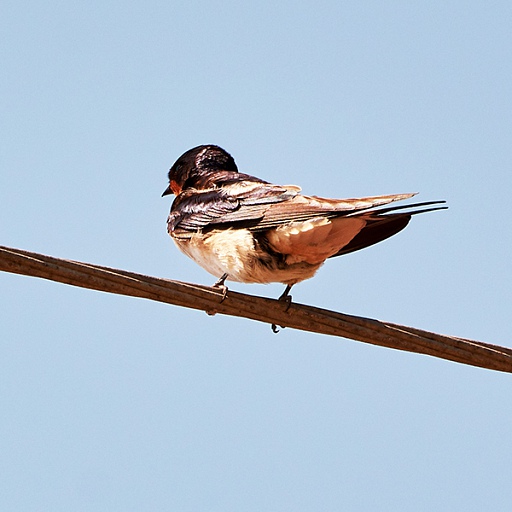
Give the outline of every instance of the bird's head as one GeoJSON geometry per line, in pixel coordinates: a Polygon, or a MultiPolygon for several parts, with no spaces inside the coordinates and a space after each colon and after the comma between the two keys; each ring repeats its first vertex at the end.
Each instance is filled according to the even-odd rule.
{"type": "Polygon", "coordinates": [[[232,156],[220,147],[215,145],[201,145],[189,150],[179,157],[168,172],[169,184],[162,196],[173,194],[177,195],[187,188],[203,188],[200,186],[206,184],[208,175],[221,171],[238,172],[236,164],[232,156]]]}

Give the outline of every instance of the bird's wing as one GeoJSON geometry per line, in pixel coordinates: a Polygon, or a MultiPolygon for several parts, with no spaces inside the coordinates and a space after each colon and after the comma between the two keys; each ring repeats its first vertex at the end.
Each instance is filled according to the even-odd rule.
{"type": "Polygon", "coordinates": [[[225,228],[244,224],[248,226],[256,224],[262,219],[269,206],[274,203],[285,202],[296,196],[301,189],[294,186],[279,186],[261,182],[239,181],[232,184],[204,190],[190,189],[178,195],[173,203],[168,221],[168,229],[172,234],[185,236],[203,229],[225,228]]]}
{"type": "Polygon", "coordinates": [[[263,217],[255,226],[251,228],[254,231],[265,231],[270,229],[279,227],[290,222],[308,221],[320,217],[325,217],[329,218],[353,215],[362,212],[397,201],[407,199],[415,195],[413,192],[412,194],[399,194],[367,197],[363,198],[335,199],[329,199],[312,196],[297,195],[289,200],[276,203],[267,206],[264,211],[263,217]]]}
{"type": "Polygon", "coordinates": [[[411,198],[415,194],[401,194],[339,200],[327,199],[314,196],[304,196],[299,194],[300,188],[292,185],[282,186],[265,183],[239,181],[228,186],[203,190],[192,189],[180,194],[174,201],[168,221],[169,231],[176,235],[187,235],[204,229],[221,229],[235,226],[248,228],[256,232],[266,231],[292,222],[305,221],[322,217],[335,217],[353,214],[396,201],[411,198]]]}

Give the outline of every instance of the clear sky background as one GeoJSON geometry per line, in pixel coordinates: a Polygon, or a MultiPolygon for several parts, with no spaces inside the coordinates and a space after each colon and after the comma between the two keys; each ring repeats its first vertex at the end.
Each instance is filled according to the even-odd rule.
{"type": "MultiPolygon", "coordinates": [[[[301,185],[306,194],[346,197],[419,191],[419,200],[446,199],[451,209],[416,217],[402,234],[372,248],[327,262],[315,277],[292,290],[298,302],[511,347],[512,11],[511,1],[372,1],[232,2],[4,1],[0,9],[0,244],[185,281],[212,285],[215,279],[178,252],[165,231],[170,198],[161,198],[168,168],[187,148],[216,142],[232,153],[241,170],[276,183],[301,185]]],[[[3,510],[30,511],[374,511],[508,511],[512,509],[512,376],[436,359],[288,329],[274,336],[268,325],[67,286],[47,281],[4,273],[0,275],[0,500],[3,510]]],[[[231,284],[232,289],[277,298],[283,287],[231,284]]]]}

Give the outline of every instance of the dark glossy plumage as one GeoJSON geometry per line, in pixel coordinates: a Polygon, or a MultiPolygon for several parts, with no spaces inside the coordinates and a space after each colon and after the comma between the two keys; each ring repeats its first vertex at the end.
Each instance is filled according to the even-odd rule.
{"type": "Polygon", "coordinates": [[[168,221],[168,230],[180,249],[216,276],[244,282],[281,282],[290,285],[312,276],[325,259],[359,250],[382,241],[402,230],[414,214],[445,208],[442,201],[425,202],[402,206],[378,207],[400,200],[410,198],[415,194],[401,194],[351,199],[330,199],[301,195],[299,187],[276,185],[250,175],[239,173],[234,159],[220,147],[206,144],[189,150],[178,159],[169,171],[169,186],[163,195],[176,194],[168,221]]]}

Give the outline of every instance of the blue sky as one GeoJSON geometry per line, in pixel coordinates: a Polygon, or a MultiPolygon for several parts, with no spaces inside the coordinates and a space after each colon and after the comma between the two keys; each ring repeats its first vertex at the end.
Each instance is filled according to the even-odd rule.
{"type": "MultiPolygon", "coordinates": [[[[178,252],[165,232],[170,199],[161,197],[169,166],[188,148],[205,143],[218,143],[233,154],[241,170],[272,182],[301,185],[307,194],[346,197],[418,191],[420,200],[446,199],[451,209],[414,218],[405,232],[375,247],[327,262],[315,278],[293,288],[294,301],[329,309],[510,346],[512,157],[512,4],[508,2],[334,2],[120,2],[49,2],[4,1],[0,18],[0,209],[0,244],[185,281],[212,284],[215,279],[178,252]]],[[[0,280],[0,496],[6,510],[316,511],[321,510],[509,510],[512,505],[512,382],[509,375],[289,329],[274,335],[266,324],[219,316],[2,273],[0,280]]],[[[231,285],[233,289],[277,298],[282,286],[231,285]]]]}

